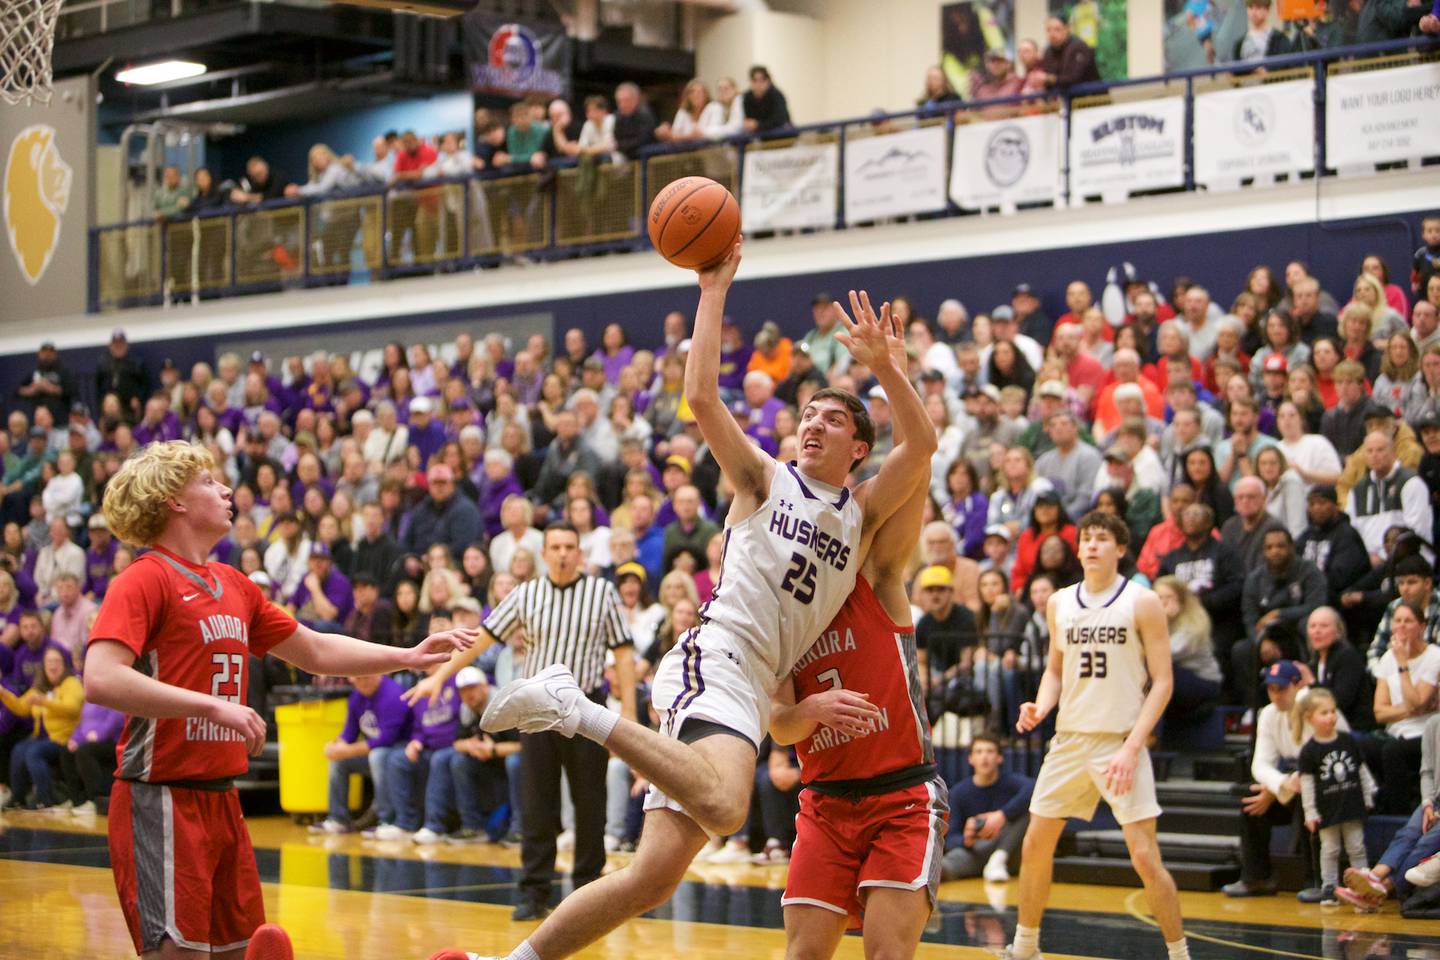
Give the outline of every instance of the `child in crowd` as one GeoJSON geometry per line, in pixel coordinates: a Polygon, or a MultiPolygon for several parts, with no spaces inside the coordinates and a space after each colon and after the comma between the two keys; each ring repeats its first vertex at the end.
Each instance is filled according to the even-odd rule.
{"type": "Polygon", "coordinates": [[[1369,869],[1364,839],[1364,811],[1373,807],[1376,785],[1351,734],[1336,730],[1339,714],[1335,699],[1329,690],[1317,687],[1309,690],[1302,698],[1297,723],[1309,722],[1314,734],[1301,748],[1298,765],[1306,827],[1313,833],[1318,832],[1321,844],[1322,905],[1338,905],[1336,889],[1339,878],[1339,855],[1342,841],[1351,867],[1363,871],[1369,869]]]}

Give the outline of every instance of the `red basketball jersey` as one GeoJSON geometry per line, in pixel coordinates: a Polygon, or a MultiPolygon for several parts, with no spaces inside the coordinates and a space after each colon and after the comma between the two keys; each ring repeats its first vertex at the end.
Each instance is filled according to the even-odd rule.
{"type": "MultiPolygon", "coordinates": [[[[256,586],[237,569],[217,562],[196,566],[158,547],[140,557],[110,584],[88,642],[117,641],[136,654],[135,670],[166,684],[244,704],[248,698],[248,656],[261,656],[296,631],[297,621],[265,599],[256,586]]],[[[117,778],[157,783],[212,780],[238,776],[248,769],[247,751],[239,734],[198,717],[152,719],[130,716],[117,745],[117,778]]]]}
{"type": "Polygon", "coordinates": [[[839,686],[868,694],[871,702],[882,711],[877,728],[857,740],[822,725],[795,746],[804,782],[869,779],[935,761],[919,678],[914,629],[896,626],[862,575],[834,620],[792,670],[797,701],[839,686]]]}

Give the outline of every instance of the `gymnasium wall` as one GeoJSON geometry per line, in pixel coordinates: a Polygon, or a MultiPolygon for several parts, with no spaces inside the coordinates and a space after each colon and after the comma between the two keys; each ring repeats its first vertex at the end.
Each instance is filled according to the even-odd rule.
{"type": "MultiPolygon", "coordinates": [[[[1359,217],[1318,225],[1313,223],[1237,229],[1100,244],[1083,243],[1083,236],[1056,234],[1054,244],[1000,254],[803,271],[766,275],[767,269],[743,270],[726,306],[749,336],[766,320],[776,320],[788,335],[800,336],[810,327],[809,300],[821,289],[839,297],[850,288],[866,288],[886,299],[903,293],[913,299],[922,315],[932,317],[941,299],[959,296],[973,313],[1009,301],[1013,285],[1023,280],[1037,287],[1051,316],[1062,314],[1064,285],[1075,277],[1089,281],[1098,299],[1109,271],[1127,261],[1166,290],[1177,275],[1187,275],[1210,288],[1217,301],[1227,307],[1252,265],[1266,262],[1279,271],[1290,258],[1305,258],[1325,285],[1344,301],[1362,256],[1375,251],[1399,269],[1413,250],[1421,211],[1381,217],[1359,217]]],[[[160,341],[138,343],[132,348],[156,369],[167,356],[185,370],[197,360],[213,361],[220,349],[255,346],[298,353],[319,349],[351,349],[358,357],[392,336],[419,335],[438,345],[463,330],[478,336],[495,329],[517,336],[525,331],[558,334],[575,325],[585,331],[593,344],[606,323],[621,323],[640,346],[652,345],[664,314],[671,310],[693,311],[697,292],[684,275],[660,265],[668,281],[663,287],[574,294],[575,284],[545,283],[543,290],[564,291],[550,299],[536,292],[538,272],[529,274],[529,295],[502,303],[471,296],[472,306],[432,306],[459,297],[406,297],[404,289],[419,290],[426,281],[400,281],[369,290],[371,296],[387,300],[391,312],[348,322],[314,322],[313,307],[304,323],[285,329],[282,315],[270,332],[214,328],[212,335],[182,334],[160,341]]],[[[78,373],[87,391],[101,346],[62,350],[63,361],[78,373]]],[[[28,361],[0,362],[0,390],[9,397],[29,370],[28,361]]],[[[974,220],[948,222],[957,229],[982,223],[974,220]]],[[[125,324],[126,313],[105,317],[108,322],[125,324]]],[[[192,319],[184,326],[188,332],[204,325],[192,319]]],[[[616,258],[618,268],[640,256],[616,258]]],[[[929,224],[897,228],[915,231],[929,224]]]]}

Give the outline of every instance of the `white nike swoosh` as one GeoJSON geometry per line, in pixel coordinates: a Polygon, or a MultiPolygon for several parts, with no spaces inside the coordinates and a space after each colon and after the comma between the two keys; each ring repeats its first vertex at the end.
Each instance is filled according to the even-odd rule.
{"type": "Polygon", "coordinates": [[[199,595],[198,593],[191,593],[193,594],[183,596],[181,597],[182,601],[187,602],[193,599],[199,595]]]}

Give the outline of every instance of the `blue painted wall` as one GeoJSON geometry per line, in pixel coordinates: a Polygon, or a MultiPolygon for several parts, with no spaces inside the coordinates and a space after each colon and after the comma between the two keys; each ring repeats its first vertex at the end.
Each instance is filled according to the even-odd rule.
{"type": "MultiPolygon", "coordinates": [[[[1052,318],[1063,313],[1065,284],[1078,278],[1089,282],[1098,299],[1108,271],[1126,260],[1168,292],[1175,276],[1188,275],[1209,289],[1215,301],[1228,308],[1252,266],[1265,262],[1279,274],[1290,259],[1306,260],[1327,290],[1346,303],[1364,255],[1379,253],[1402,285],[1408,282],[1409,258],[1418,244],[1421,213],[1406,216],[1247,229],[1190,237],[1167,237],[1105,246],[1038,250],[1027,253],[752,280],[739,279],[730,292],[726,310],[750,336],[767,320],[775,320],[787,335],[802,336],[811,325],[809,305],[814,292],[823,290],[841,298],[848,289],[866,288],[879,298],[909,295],[922,316],[933,317],[936,306],[947,297],[959,297],[974,314],[1008,302],[1014,285],[1025,280],[1035,286],[1052,318]]],[[[407,322],[448,322],[481,336],[489,318],[537,310],[553,312],[556,335],[573,326],[583,329],[593,345],[606,324],[624,324],[636,346],[650,347],[659,342],[662,317],[672,309],[692,313],[698,297],[694,287],[675,290],[645,291],[404,317],[407,322]]],[[[162,344],[139,344],[134,351],[156,370],[168,355],[185,371],[195,362],[215,360],[215,338],[193,337],[162,344]]],[[[66,351],[61,358],[80,378],[88,397],[99,348],[66,351]]],[[[308,328],[317,348],[355,329],[384,327],[385,318],[308,328]]],[[[32,369],[28,359],[0,364],[0,391],[9,398],[32,369]]],[[[964,229],[980,221],[956,218],[955,229],[964,229]]]]}
{"type": "Polygon", "coordinates": [[[338,155],[351,154],[364,161],[371,160],[371,140],[386,131],[413,129],[422,136],[435,136],[450,130],[470,130],[473,122],[473,99],[467,91],[424,99],[406,100],[365,109],[305,120],[249,127],[241,135],[212,141],[208,157],[221,179],[241,174],[247,158],[256,154],[265,156],[288,181],[305,182],[308,150],[316,143],[327,143],[338,155]]]}

